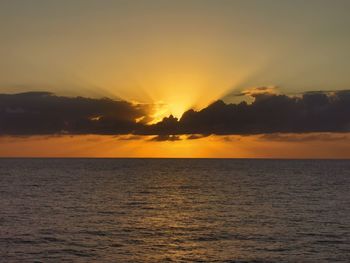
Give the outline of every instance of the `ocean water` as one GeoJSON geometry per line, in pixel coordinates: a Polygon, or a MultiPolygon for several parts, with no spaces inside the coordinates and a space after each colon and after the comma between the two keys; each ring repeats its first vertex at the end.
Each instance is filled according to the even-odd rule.
{"type": "Polygon", "coordinates": [[[350,262],[350,161],[342,160],[241,160],[219,159],[0,159],[0,262],[350,262]]]}

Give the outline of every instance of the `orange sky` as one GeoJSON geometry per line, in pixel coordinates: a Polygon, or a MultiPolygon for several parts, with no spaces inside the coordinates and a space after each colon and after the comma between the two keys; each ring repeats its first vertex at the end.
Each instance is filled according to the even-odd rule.
{"type": "Polygon", "coordinates": [[[135,138],[132,136],[103,136],[95,135],[73,136],[57,136],[53,137],[39,136],[35,136],[30,138],[12,137],[0,137],[0,156],[3,157],[191,157],[244,158],[350,158],[350,134],[304,134],[300,135],[286,134],[288,135],[269,136],[265,138],[262,136],[211,136],[204,138],[192,140],[170,141],[150,141],[151,137],[135,138]]]}

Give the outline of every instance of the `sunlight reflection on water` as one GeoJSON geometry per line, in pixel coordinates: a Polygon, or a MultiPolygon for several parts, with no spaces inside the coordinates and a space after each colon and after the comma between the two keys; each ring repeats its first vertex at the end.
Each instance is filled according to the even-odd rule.
{"type": "Polygon", "coordinates": [[[350,184],[350,161],[311,161],[234,160],[174,159],[4,159],[0,161],[0,203],[2,209],[0,219],[0,253],[4,261],[52,261],[71,260],[75,262],[97,261],[104,262],[242,262],[331,262],[335,261],[348,262],[350,258],[350,196],[348,192],[350,184]]]}

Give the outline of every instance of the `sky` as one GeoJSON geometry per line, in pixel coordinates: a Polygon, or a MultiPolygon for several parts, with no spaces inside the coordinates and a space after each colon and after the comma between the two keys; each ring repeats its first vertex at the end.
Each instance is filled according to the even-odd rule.
{"type": "Polygon", "coordinates": [[[78,156],[101,157],[243,157],[266,158],[350,158],[349,133],[350,129],[349,110],[350,54],[348,50],[350,43],[350,18],[348,14],[350,2],[345,0],[275,1],[178,0],[140,1],[77,0],[43,1],[1,0],[0,8],[0,156],[78,156]],[[235,108],[230,104],[238,104],[245,100],[248,104],[235,108]],[[191,108],[194,113],[187,113],[185,118],[180,117],[191,108]]]}

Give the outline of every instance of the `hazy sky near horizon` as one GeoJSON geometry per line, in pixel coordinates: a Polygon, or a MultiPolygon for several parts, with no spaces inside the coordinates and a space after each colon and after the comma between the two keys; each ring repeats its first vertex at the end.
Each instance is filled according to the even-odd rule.
{"type": "MultiPolygon", "coordinates": [[[[308,1],[266,0],[231,1],[227,0],[146,0],[142,1],[122,0],[62,0],[56,1],[34,0],[0,0],[0,94],[36,91],[46,91],[65,96],[106,97],[140,103],[157,105],[153,117],[158,120],[170,114],[180,117],[183,112],[191,108],[198,110],[221,98],[228,102],[234,98],[227,95],[256,87],[277,87],[281,93],[290,95],[317,90],[348,90],[350,86],[350,30],[350,0],[312,0],[308,1]]],[[[101,140],[110,147],[111,157],[116,155],[116,147],[121,147],[118,156],[146,156],[150,148],[155,149],[153,156],[215,156],[228,157],[301,156],[304,152],[306,157],[313,156],[304,140],[287,142],[262,140],[253,136],[236,140],[226,140],[215,136],[192,141],[186,140],[179,142],[150,142],[146,140],[119,140],[111,142],[114,136],[91,140],[78,136],[74,139],[55,138],[40,140],[17,138],[1,138],[0,143],[8,148],[12,146],[13,156],[18,156],[24,146],[33,150],[26,155],[45,156],[57,148],[60,156],[68,155],[61,143],[73,143],[74,156],[85,155],[76,150],[91,144],[97,156],[104,152],[101,140]],[[236,153],[229,150],[235,147],[242,147],[236,153]],[[145,149],[135,154],[135,148],[145,149]]],[[[344,142],[349,140],[347,136],[328,139],[321,136],[311,140],[315,147],[324,149],[319,157],[340,156],[349,158],[348,148],[343,148],[344,142]]],[[[9,150],[0,150],[0,156],[6,156],[9,150]]],[[[10,109],[8,113],[21,113],[16,109],[10,109]]],[[[97,120],[101,116],[91,116],[97,120]]]]}

